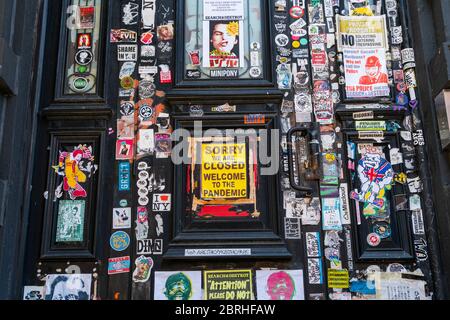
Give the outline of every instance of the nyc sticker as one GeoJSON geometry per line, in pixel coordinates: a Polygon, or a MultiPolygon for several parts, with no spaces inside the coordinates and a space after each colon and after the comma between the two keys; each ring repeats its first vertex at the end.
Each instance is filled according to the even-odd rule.
{"type": "Polygon", "coordinates": [[[153,197],[153,211],[158,212],[167,212],[171,211],[171,194],[154,194],[153,197]]]}

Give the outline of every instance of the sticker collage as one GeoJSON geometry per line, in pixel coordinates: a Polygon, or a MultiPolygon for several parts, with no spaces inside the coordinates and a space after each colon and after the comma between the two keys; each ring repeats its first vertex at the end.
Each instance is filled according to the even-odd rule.
{"type": "MultiPolygon", "coordinates": [[[[117,126],[108,133],[115,138],[115,187],[107,273],[111,284],[115,277],[129,276],[132,287],[152,292],[144,296],[159,300],[357,300],[432,299],[431,280],[422,198],[423,185],[419,173],[421,147],[425,144],[419,115],[414,52],[409,43],[401,0],[285,0],[249,1],[270,7],[275,86],[284,94],[280,112],[282,159],[287,159],[289,145],[293,145],[298,159],[294,180],[307,180],[314,192],[306,195],[293,189],[289,177],[290,169],[286,164],[280,174],[283,210],[284,238],[288,245],[302,249],[302,261],[277,267],[261,268],[238,267],[237,271],[219,267],[214,270],[187,270],[188,263],[177,272],[160,269],[174,205],[169,183],[171,176],[172,127],[166,93],[174,84],[175,68],[175,0],[121,0],[121,21],[109,31],[109,41],[117,52],[118,80],[117,126]],[[318,129],[317,139],[295,143],[287,139],[289,129],[316,124],[318,129]],[[310,144],[320,148],[313,156],[307,150],[310,144]],[[314,156],[317,163],[310,164],[314,156]]],[[[239,78],[244,67],[249,69],[248,79],[264,79],[261,41],[253,41],[253,50],[243,46],[250,41],[244,22],[243,0],[230,1],[231,11],[227,19],[215,16],[221,1],[199,0],[204,7],[203,28],[211,39],[203,40],[202,50],[192,48],[187,54],[184,79],[239,78]]],[[[86,189],[82,188],[97,170],[91,146],[81,145],[60,152],[59,164],[53,170],[64,179],[56,190],[59,201],[57,242],[83,242],[86,189]]],[[[49,276],[45,285],[50,289],[61,283],[59,294],[35,287],[27,287],[24,297],[89,298],[90,282],[88,275],[81,274],[75,279],[49,276]]],[[[77,63],[83,66],[89,59],[88,37],[80,36],[77,63]]],[[[229,113],[235,112],[237,107],[223,104],[215,108],[230,107],[229,113]]],[[[201,118],[201,114],[191,108],[191,118],[201,118]]]]}

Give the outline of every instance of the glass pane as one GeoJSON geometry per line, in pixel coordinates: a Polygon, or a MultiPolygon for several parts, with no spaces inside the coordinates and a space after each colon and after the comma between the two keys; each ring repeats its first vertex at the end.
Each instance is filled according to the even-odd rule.
{"type": "Polygon", "coordinates": [[[186,0],[185,25],[185,79],[189,80],[210,79],[260,79],[264,77],[263,71],[262,38],[262,16],[260,0],[239,0],[227,2],[210,0],[186,0]]]}
{"type": "Polygon", "coordinates": [[[64,94],[74,95],[85,94],[95,94],[97,91],[97,84],[100,28],[101,16],[101,0],[72,0],[67,12],[70,18],[67,20],[68,36],[67,52],[65,68],[65,79],[64,94]]]}

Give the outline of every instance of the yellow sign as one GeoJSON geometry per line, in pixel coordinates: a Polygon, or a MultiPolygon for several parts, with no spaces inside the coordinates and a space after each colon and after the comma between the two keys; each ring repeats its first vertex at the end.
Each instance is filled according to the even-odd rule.
{"type": "Polygon", "coordinates": [[[385,16],[374,16],[370,17],[366,16],[343,16],[337,15],[338,39],[338,47],[339,51],[346,49],[359,49],[388,48],[388,42],[386,28],[386,20],[385,16]]]}
{"type": "Polygon", "coordinates": [[[252,270],[218,270],[216,271],[204,271],[204,286],[205,284],[204,297],[205,300],[253,300],[252,270]]]}
{"type": "Polygon", "coordinates": [[[349,288],[349,274],[348,270],[344,269],[340,270],[336,269],[328,269],[328,287],[331,288],[342,289],[349,288]]]}
{"type": "Polygon", "coordinates": [[[210,144],[202,144],[202,160],[201,183],[201,197],[204,199],[223,199],[248,198],[247,189],[247,152],[245,143],[237,144],[224,144],[212,143],[210,144]]]}

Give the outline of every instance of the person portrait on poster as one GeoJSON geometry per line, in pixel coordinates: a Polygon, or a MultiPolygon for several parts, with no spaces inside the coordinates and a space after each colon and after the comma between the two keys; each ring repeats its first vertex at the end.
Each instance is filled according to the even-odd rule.
{"type": "Polygon", "coordinates": [[[82,242],[84,237],[84,229],[85,207],[85,200],[70,201],[72,200],[61,200],[59,203],[58,216],[57,223],[56,242],[82,242]]]}

